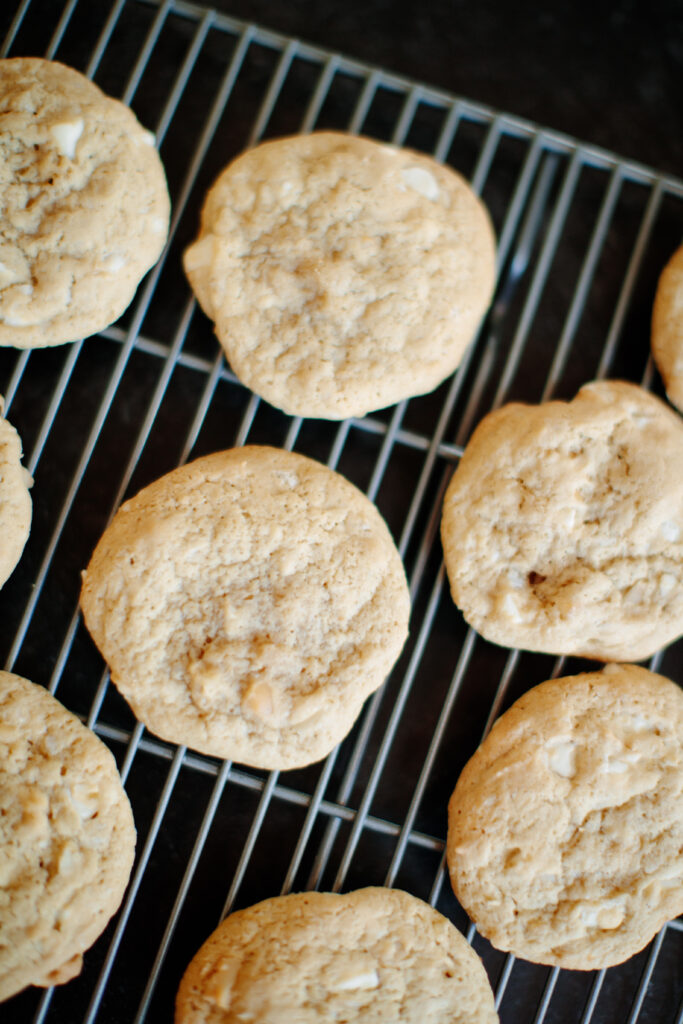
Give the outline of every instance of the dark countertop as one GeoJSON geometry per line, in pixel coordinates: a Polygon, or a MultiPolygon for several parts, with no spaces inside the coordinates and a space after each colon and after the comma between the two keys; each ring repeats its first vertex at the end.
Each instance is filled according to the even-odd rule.
{"type": "Polygon", "coordinates": [[[601,146],[677,176],[683,175],[683,5],[675,0],[619,0],[611,5],[489,0],[465,4],[462,0],[428,0],[422,3],[397,3],[390,0],[323,0],[317,4],[306,0],[218,0],[214,6],[236,17],[252,21],[509,112],[601,146]]]}

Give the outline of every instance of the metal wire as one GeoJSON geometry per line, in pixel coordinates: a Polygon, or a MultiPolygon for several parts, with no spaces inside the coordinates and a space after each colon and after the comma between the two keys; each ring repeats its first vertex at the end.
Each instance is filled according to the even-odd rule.
{"type": "MultiPolygon", "coordinates": [[[[304,810],[282,878],[273,878],[272,893],[291,891],[307,862],[307,886],[344,889],[365,835],[384,838],[391,847],[383,884],[397,883],[410,850],[440,859],[430,882],[430,902],[438,903],[446,880],[444,837],[416,829],[417,816],[425,808],[436,765],[482,642],[471,628],[465,631],[401,818],[395,821],[374,812],[417,679],[421,678],[442,603],[450,601],[438,552],[438,529],[443,490],[478,417],[511,397],[587,169],[601,173],[604,191],[562,326],[538,400],[552,397],[563,378],[627,182],[644,190],[643,212],[598,363],[597,377],[607,376],[615,362],[623,330],[664,200],[683,199],[683,183],[640,165],[505,114],[181,0],[115,0],[84,66],[90,78],[119,44],[121,19],[131,10],[149,12],[146,33],[122,93],[123,101],[133,103],[144,75],[166,36],[184,24],[185,52],[155,125],[158,146],[172,127],[192,76],[201,68],[210,38],[223,40],[224,69],[174,201],[171,237],[160,261],[141,289],[127,328],[115,324],[100,335],[115,353],[112,369],[60,510],[56,512],[32,588],[9,648],[8,669],[20,658],[49,574],[60,564],[64,534],[133,352],[157,360],[157,378],[136,432],[126,440],[129,453],[106,517],[110,519],[127,492],[180,370],[200,376],[201,385],[178,460],[189,460],[216,402],[219,384],[244,396],[232,443],[247,444],[261,422],[262,402],[241,387],[219,353],[209,358],[186,347],[196,308],[189,294],[168,337],[152,337],[140,331],[166,269],[173,240],[235,88],[256,46],[272,57],[267,84],[246,136],[248,146],[257,143],[273,122],[297,60],[303,59],[317,71],[299,122],[302,133],[315,128],[341,75],[356,82],[358,91],[346,122],[347,131],[366,131],[383,92],[401,100],[390,127],[390,141],[402,145],[427,107],[442,117],[431,150],[436,159],[447,161],[464,128],[478,127],[482,133],[470,181],[479,194],[490,188],[507,142],[520,147],[517,174],[499,226],[498,283],[491,311],[441,398],[430,431],[411,424],[409,402],[401,402],[386,416],[374,415],[337,424],[330,438],[326,464],[336,469],[356,438],[365,439],[375,453],[367,475],[366,494],[381,502],[388,470],[402,453],[416,453],[420,466],[399,528],[398,550],[410,563],[410,595],[420,611],[400,675],[370,698],[342,771],[337,747],[305,785],[290,785],[288,775],[272,771],[265,778],[229,762],[221,764],[153,739],[138,723],[130,731],[108,720],[109,678],[105,669],[93,683],[86,722],[101,736],[124,749],[120,775],[127,784],[140,753],[153,758],[165,772],[126,897],[106,945],[99,973],[89,978],[84,1022],[104,1020],[104,1001],[119,959],[133,939],[129,927],[178,788],[206,775],[214,778],[178,887],[159,926],[160,939],[130,1018],[137,1024],[151,1018],[168,955],[182,938],[180,927],[224,798],[235,788],[255,795],[256,806],[223,893],[221,917],[243,898],[248,870],[276,804],[304,810]],[[503,354],[503,336],[511,337],[503,354]]],[[[54,431],[87,343],[79,341],[66,350],[26,463],[31,473],[40,475],[42,455],[54,431]]],[[[641,1018],[667,936],[680,933],[680,921],[662,930],[650,949],[628,1013],[628,1024],[641,1018]]],[[[48,686],[56,692],[75,650],[79,621],[76,589],[48,686]]],[[[552,1011],[561,971],[538,968],[543,982],[540,997],[527,999],[524,1019],[541,1024],[552,1011]]],[[[514,650],[506,658],[479,734],[486,735],[501,709],[521,659],[514,650]]],[[[496,975],[496,1006],[521,1020],[515,996],[516,960],[508,955],[496,975]]],[[[25,352],[18,355],[5,384],[5,409],[15,402],[42,356],[25,352]]],[[[67,1],[52,30],[45,55],[58,58],[80,12],[78,0],[67,1]]],[[[574,1018],[588,1024],[599,1017],[607,971],[597,973],[574,1018]]],[[[8,55],[31,27],[31,0],[20,2],[0,53],[8,55]]],[[[292,450],[303,437],[304,421],[290,417],[279,444],[292,450]]],[[[35,1002],[34,1024],[50,1018],[55,993],[49,989],[35,1002]]],[[[642,384],[650,387],[655,380],[652,361],[646,358],[642,384]]],[[[552,674],[560,674],[565,659],[556,659],[552,674]]]]}

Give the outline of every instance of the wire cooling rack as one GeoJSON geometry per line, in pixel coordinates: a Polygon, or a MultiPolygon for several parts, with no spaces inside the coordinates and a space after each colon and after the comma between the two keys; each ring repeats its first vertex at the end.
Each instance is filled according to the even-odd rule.
{"type": "MultiPolygon", "coordinates": [[[[587,379],[622,376],[662,391],[648,357],[649,317],[658,272],[683,235],[683,183],[548,130],[189,3],[130,0],[94,4],[70,0],[56,15],[54,0],[24,0],[15,12],[0,13],[7,34],[1,55],[42,54],[75,66],[130,105],[156,136],[169,179],[174,212],[168,246],[123,318],[100,335],[68,346],[28,353],[0,349],[0,383],[7,414],[23,437],[26,464],[35,478],[33,530],[20,565],[0,594],[0,664],[46,685],[111,746],[131,799],[138,829],[137,863],[122,908],[90,952],[80,978],[53,991],[26,991],[1,1009],[2,1022],[169,1022],[178,981],[191,956],[227,911],[291,889],[344,890],[375,883],[402,887],[433,903],[462,929],[486,965],[503,1022],[682,1022],[683,925],[674,921],[629,963],[600,973],[562,972],[525,963],[497,951],[477,935],[452,895],[444,869],[446,804],[459,772],[497,715],[531,685],[588,663],[495,648],[467,628],[447,593],[438,535],[440,504],[449,475],[478,419],[503,401],[571,397],[587,379]],[[116,506],[140,487],[189,458],[249,441],[293,448],[341,470],[375,501],[390,525],[406,565],[414,607],[409,643],[385,687],[373,696],[349,738],[318,766],[286,773],[265,773],[213,760],[159,741],[137,724],[113,687],[77,613],[79,574],[116,506]],[[458,372],[434,393],[341,425],[287,417],[251,395],[232,375],[180,272],[180,251],[195,235],[203,193],[226,161],[261,138],[324,127],[357,131],[433,153],[464,173],[489,206],[499,239],[497,292],[492,308],[458,372]]],[[[682,644],[652,658],[651,665],[683,683],[682,644]]]]}

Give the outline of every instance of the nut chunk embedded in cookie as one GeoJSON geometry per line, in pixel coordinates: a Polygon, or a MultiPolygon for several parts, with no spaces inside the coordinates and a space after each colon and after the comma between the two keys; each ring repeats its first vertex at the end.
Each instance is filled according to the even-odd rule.
{"type": "Polygon", "coordinates": [[[109,97],[79,72],[59,63],[35,58],[0,59],[0,345],[32,348],[73,341],[101,330],[118,318],[128,306],[143,275],[157,260],[168,236],[169,202],[164,171],[151,133],[142,128],[130,108],[109,97]]]}
{"type": "Polygon", "coordinates": [[[640,661],[683,633],[683,419],[644,389],[624,382],[601,382],[585,385],[572,402],[554,401],[535,406],[512,403],[487,415],[475,430],[444,497],[442,539],[452,597],[468,622],[487,639],[505,646],[604,660],[640,661]]]}
{"type": "Polygon", "coordinates": [[[99,936],[120,904],[134,860],[135,832],[131,810],[112,755],[102,742],[42,687],[7,672],[0,672],[0,939],[0,1001],[8,998],[30,985],[45,987],[63,983],[80,974],[82,955],[99,936]]]}
{"type": "Polygon", "coordinates": [[[457,368],[490,302],[495,276],[495,242],[487,211],[465,180],[455,171],[424,154],[341,133],[321,132],[266,142],[239,156],[222,172],[208,193],[202,212],[199,237],[184,253],[184,268],[202,308],[214,322],[216,333],[237,376],[252,390],[288,413],[330,419],[358,416],[433,389],[457,368]]]}
{"type": "Polygon", "coordinates": [[[250,446],[206,456],[161,478],[123,505],[99,542],[84,577],[81,601],[86,625],[110,667],[112,679],[141,721],[157,735],[209,754],[264,768],[291,768],[320,760],[349,732],[367,696],[381,685],[400,653],[407,634],[409,596],[402,563],[389,532],[376,507],[341,475],[304,456],[271,448],[250,446]]]}
{"type": "Polygon", "coordinates": [[[342,1021],[352,1024],[498,1024],[493,996],[484,967],[468,943],[450,921],[424,902],[400,890],[368,888],[341,895],[313,891],[272,898],[229,916],[199,950],[184,975],[176,1001],[175,1024],[208,1024],[212,1022],[266,1024],[295,1021],[299,1024],[331,1024],[342,1021]]]}
{"type": "Polygon", "coordinates": [[[637,666],[612,664],[597,672],[548,681],[530,690],[501,717],[462,772],[449,805],[447,858],[454,891],[481,933],[497,947],[532,961],[571,969],[592,970],[619,964],[643,948],[666,922],[683,912],[683,692],[675,683],[637,666]]]}

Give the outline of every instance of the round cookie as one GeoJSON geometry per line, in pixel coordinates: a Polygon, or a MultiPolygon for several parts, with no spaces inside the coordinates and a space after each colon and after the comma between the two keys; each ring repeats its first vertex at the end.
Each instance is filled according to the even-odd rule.
{"type": "Polygon", "coordinates": [[[673,255],[660,276],[653,309],[651,344],[652,354],[663,379],[669,400],[683,412],[683,245],[673,255]]]}
{"type": "Polygon", "coordinates": [[[29,535],[32,515],[32,505],[29,492],[32,482],[30,475],[21,465],[22,448],[20,439],[15,429],[2,416],[2,400],[0,397],[0,530],[2,538],[0,545],[0,587],[4,584],[18,563],[29,535]]]}
{"type": "Polygon", "coordinates": [[[400,1020],[404,1024],[495,1024],[498,1019],[485,969],[470,946],[449,920],[422,901],[400,890],[368,888],[343,895],[311,892],[276,897],[229,916],[200,949],[186,971],[177,995],[175,1024],[229,1023],[247,1020],[255,1024],[321,1024],[341,1021],[374,1024],[400,1020]]]}
{"type": "Polygon", "coordinates": [[[83,952],[91,946],[120,904],[134,860],[135,832],[131,810],[112,755],[102,742],[43,688],[8,672],[0,672],[0,881],[0,1001],[8,998],[29,985],[50,986],[68,981],[80,972],[83,952]]]}
{"type": "Polygon", "coordinates": [[[385,524],[374,505],[342,476],[304,456],[272,448],[244,447],[206,456],[159,479],[122,506],[99,542],[84,576],[81,603],[86,625],[109,666],[113,680],[140,720],[155,734],[203,752],[263,768],[291,768],[320,760],[348,733],[367,696],[379,687],[398,657],[408,632],[409,597],[402,563],[385,524]]]}
{"type": "Polygon", "coordinates": [[[667,921],[683,912],[683,690],[667,679],[637,666],[611,664],[599,672],[552,680],[531,689],[502,716],[462,772],[449,805],[447,855],[453,890],[481,933],[497,947],[537,963],[590,971],[620,963],[644,947],[667,921]]]}
{"type": "Polygon", "coordinates": [[[203,208],[199,238],[184,252],[184,268],[201,306],[215,324],[215,330],[235,373],[248,387],[287,413],[331,419],[358,416],[433,389],[457,367],[491,299],[495,272],[495,243],[487,211],[462,177],[428,156],[350,135],[322,132],[267,142],[241,155],[223,171],[209,192],[203,208]]]}
{"type": "Polygon", "coordinates": [[[468,622],[487,639],[502,645],[559,654],[574,654],[601,660],[640,661],[683,633],[683,421],[663,403],[639,387],[622,382],[599,382],[584,386],[570,403],[555,401],[536,406],[510,404],[486,416],[475,431],[448,488],[443,506],[442,538],[452,597],[468,622]]]}
{"type": "Polygon", "coordinates": [[[142,128],[129,108],[103,94],[98,87],[78,72],[59,63],[35,58],[0,59],[0,345],[31,348],[71,341],[97,332],[118,318],[130,302],[141,278],[159,257],[168,234],[169,202],[164,172],[151,133],[142,128]]]}

